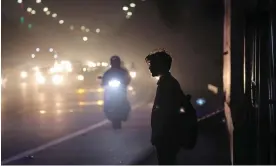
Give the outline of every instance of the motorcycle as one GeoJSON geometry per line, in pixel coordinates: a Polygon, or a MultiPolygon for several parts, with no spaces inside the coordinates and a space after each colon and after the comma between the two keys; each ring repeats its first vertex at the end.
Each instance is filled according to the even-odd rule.
{"type": "MultiPolygon", "coordinates": [[[[109,80],[107,85],[104,86],[104,112],[108,120],[112,121],[112,125],[113,129],[121,129],[122,127],[122,122],[127,120],[129,112],[130,112],[131,108],[130,109],[130,104],[127,98],[127,90],[126,85],[122,84],[118,79],[114,78],[109,80]]],[[[101,79],[103,78],[101,77],[97,77],[101,79]]]]}

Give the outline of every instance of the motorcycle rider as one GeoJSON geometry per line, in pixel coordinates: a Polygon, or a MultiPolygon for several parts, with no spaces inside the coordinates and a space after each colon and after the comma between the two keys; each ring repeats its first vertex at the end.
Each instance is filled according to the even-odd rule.
{"type": "MultiPolygon", "coordinates": [[[[127,88],[130,83],[131,79],[128,70],[122,67],[121,64],[121,60],[119,56],[115,55],[110,58],[110,60],[111,68],[105,72],[102,78],[102,82],[101,84],[103,87],[108,86],[109,81],[114,78],[115,78],[120,81],[121,85],[122,85],[121,89],[123,92],[121,97],[125,97],[125,102],[126,103],[122,104],[125,111],[123,115],[122,120],[126,121],[127,119],[128,112],[130,111],[130,105],[127,98],[127,88]]],[[[112,117],[109,116],[108,109],[110,109],[109,104],[106,99],[108,98],[108,94],[106,93],[104,93],[104,111],[106,114],[108,119],[112,121],[112,117]]],[[[115,100],[117,99],[113,99],[111,100],[115,100]]]]}

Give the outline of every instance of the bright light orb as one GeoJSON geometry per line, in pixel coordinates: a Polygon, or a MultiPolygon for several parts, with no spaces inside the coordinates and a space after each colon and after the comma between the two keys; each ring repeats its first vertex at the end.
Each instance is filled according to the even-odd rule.
{"type": "Polygon", "coordinates": [[[74,26],[72,24],[70,27],[70,30],[74,30],[74,26]]]}
{"type": "Polygon", "coordinates": [[[43,1],[41,0],[36,0],[36,3],[41,3],[43,1]]]}
{"type": "Polygon", "coordinates": [[[59,23],[59,24],[63,24],[64,22],[64,20],[60,20],[59,23]]]}
{"type": "Polygon", "coordinates": [[[34,58],[35,58],[35,54],[32,54],[31,57],[34,58]]]}
{"type": "Polygon", "coordinates": [[[31,14],[36,14],[36,12],[37,11],[33,10],[32,9],[31,14]]]}
{"type": "Polygon", "coordinates": [[[132,16],[133,13],[131,12],[127,12],[127,13],[128,16],[132,16]]]}
{"type": "Polygon", "coordinates": [[[32,10],[32,8],[28,7],[27,10],[27,12],[31,12],[32,10]]]}
{"type": "Polygon", "coordinates": [[[49,48],[49,52],[53,52],[55,50],[53,48],[49,48]]]}
{"type": "Polygon", "coordinates": [[[135,6],[136,8],[136,4],[134,3],[130,3],[130,7],[134,8],[135,6]]]}
{"type": "Polygon", "coordinates": [[[87,28],[85,26],[81,26],[81,30],[83,31],[87,28]]]}
{"type": "Polygon", "coordinates": [[[56,12],[55,14],[54,12],[52,15],[53,18],[56,18],[57,16],[56,12]]]}
{"type": "Polygon", "coordinates": [[[127,11],[129,8],[126,6],[125,5],[122,9],[124,10],[122,11],[127,11]]]}
{"type": "Polygon", "coordinates": [[[39,52],[40,50],[40,48],[36,48],[36,52],[39,52]]]}
{"type": "Polygon", "coordinates": [[[46,15],[50,15],[51,13],[52,12],[48,11],[47,10],[46,15]]]}
{"type": "Polygon", "coordinates": [[[90,28],[89,30],[88,28],[84,31],[89,32],[90,32],[90,28]]]}
{"type": "Polygon", "coordinates": [[[45,12],[47,12],[49,10],[48,7],[44,7],[43,10],[45,12]]]}
{"type": "Polygon", "coordinates": [[[83,39],[83,41],[87,41],[88,39],[88,37],[84,36],[83,39]]]}
{"type": "Polygon", "coordinates": [[[100,29],[98,27],[96,30],[96,33],[100,33],[100,29]]]}
{"type": "Polygon", "coordinates": [[[23,2],[23,0],[19,0],[16,2],[21,3],[23,2]]]}

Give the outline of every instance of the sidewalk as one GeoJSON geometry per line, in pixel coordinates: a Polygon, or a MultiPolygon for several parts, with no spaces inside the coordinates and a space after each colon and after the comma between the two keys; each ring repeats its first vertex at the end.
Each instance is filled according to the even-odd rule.
{"type": "MultiPolygon", "coordinates": [[[[196,147],[191,151],[186,151],[182,150],[178,156],[178,164],[183,165],[230,165],[230,153],[228,137],[226,128],[226,124],[221,121],[222,117],[224,117],[223,112],[222,112],[208,119],[202,120],[204,121],[199,122],[199,135],[196,147]]],[[[155,151],[154,151],[143,161],[138,164],[142,165],[154,165],[158,164],[155,151]]]]}

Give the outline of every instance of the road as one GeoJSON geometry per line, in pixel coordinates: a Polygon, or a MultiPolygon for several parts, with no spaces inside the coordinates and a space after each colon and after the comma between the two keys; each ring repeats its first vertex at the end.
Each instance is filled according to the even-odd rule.
{"type": "MultiPolygon", "coordinates": [[[[96,90],[90,90],[90,92],[80,94],[69,90],[65,93],[48,91],[39,93],[31,89],[25,88],[18,90],[14,90],[13,93],[4,93],[2,96],[2,127],[1,131],[2,139],[2,164],[21,165],[76,165],[80,164],[85,165],[97,165],[146,164],[157,164],[155,153],[151,153],[152,147],[149,142],[150,138],[150,112],[152,105],[145,102],[138,102],[137,95],[131,93],[130,98],[132,104],[133,110],[127,122],[123,124],[123,130],[114,131],[106,120],[102,111],[101,93],[96,90]]],[[[229,159],[227,139],[221,117],[215,119],[209,118],[202,120],[198,144],[196,149],[192,153],[188,152],[182,152],[180,156],[181,163],[186,164],[229,164],[228,159],[229,159]]]]}
{"type": "Polygon", "coordinates": [[[102,93],[96,90],[80,94],[74,91],[63,93],[47,91],[48,92],[37,92],[28,87],[22,88],[22,87],[17,90],[13,90],[13,93],[6,93],[2,95],[1,125],[2,145],[2,164],[26,164],[25,161],[29,164],[67,164],[72,163],[77,164],[81,163],[90,164],[113,164],[118,163],[131,158],[122,152],[130,153],[138,153],[144,145],[148,143],[148,134],[142,134],[145,136],[143,141],[136,135],[140,132],[149,133],[149,109],[140,107],[141,103],[137,102],[134,94],[130,93],[130,99],[134,110],[130,117],[130,121],[125,123],[123,131],[114,132],[109,124],[106,123],[104,115],[102,111],[102,93]],[[119,148],[126,145],[126,143],[130,144],[124,149],[119,148]],[[110,155],[110,160],[105,159],[108,154],[110,155]],[[43,146],[39,151],[35,148],[43,146]],[[141,125],[144,126],[145,131],[142,130],[141,125]],[[22,157],[22,153],[28,151],[22,157]],[[129,148],[133,151],[125,150],[129,148]],[[51,146],[46,144],[50,142],[51,146]],[[86,155],[87,160],[84,159],[86,155]],[[120,141],[115,143],[114,141],[120,141]]]}

